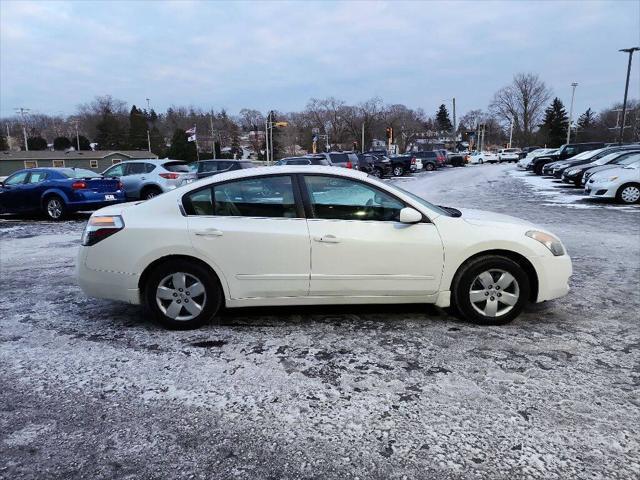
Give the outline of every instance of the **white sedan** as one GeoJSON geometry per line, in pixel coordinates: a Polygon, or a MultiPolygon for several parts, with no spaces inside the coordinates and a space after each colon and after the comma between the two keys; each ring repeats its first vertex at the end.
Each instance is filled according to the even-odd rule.
{"type": "Polygon", "coordinates": [[[627,166],[604,170],[596,173],[591,176],[585,185],[585,193],[592,197],[617,199],[618,202],[629,204],[640,203],[640,163],[634,163],[627,166]]]}
{"type": "Polygon", "coordinates": [[[498,162],[498,154],[487,151],[477,152],[479,151],[474,151],[468,155],[468,163],[473,164],[494,163],[498,162]]]}
{"type": "Polygon", "coordinates": [[[525,221],[500,214],[435,206],[415,195],[358,171],[322,166],[279,166],[233,171],[202,180],[141,203],[122,204],[96,211],[87,223],[77,261],[77,276],[82,290],[90,296],[146,305],[160,322],[170,328],[192,328],[209,321],[220,308],[275,305],[431,303],[441,307],[453,306],[462,317],[481,324],[503,324],[515,318],[528,301],[540,302],[567,295],[572,263],[561,242],[552,234],[525,221]]]}
{"type": "Polygon", "coordinates": [[[508,148],[506,149],[502,149],[498,151],[498,160],[501,164],[501,162],[517,162],[520,158],[520,153],[521,153],[520,149],[514,148],[508,148]]]}

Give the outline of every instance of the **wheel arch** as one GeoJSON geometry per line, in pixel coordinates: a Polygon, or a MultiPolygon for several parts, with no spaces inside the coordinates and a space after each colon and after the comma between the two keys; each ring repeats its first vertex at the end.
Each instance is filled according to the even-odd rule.
{"type": "Polygon", "coordinates": [[[449,290],[452,291],[455,282],[462,269],[470,262],[480,257],[493,255],[505,257],[518,263],[523,269],[527,275],[530,285],[530,290],[529,301],[534,302],[537,300],[539,288],[539,281],[537,273],[534,266],[526,257],[519,253],[511,250],[497,249],[485,250],[472,255],[461,262],[452,278],[449,286],[449,290]]]}
{"type": "Polygon", "coordinates": [[[69,199],[67,195],[63,191],[59,189],[48,189],[42,193],[40,203],[42,208],[46,207],[45,206],[46,199],[52,196],[58,196],[63,200],[65,204],[69,204],[69,199]]]}
{"type": "Polygon", "coordinates": [[[200,258],[189,255],[177,254],[173,254],[160,257],[148,264],[141,274],[137,284],[142,297],[146,283],[152,271],[157,267],[165,262],[178,260],[194,262],[209,271],[217,281],[222,293],[222,301],[224,306],[228,297],[228,291],[227,287],[218,273],[210,264],[200,258]]]}
{"type": "Polygon", "coordinates": [[[161,186],[156,183],[152,182],[142,184],[139,190],[138,195],[140,197],[142,197],[143,192],[147,191],[148,190],[156,190],[160,192],[160,193],[164,193],[164,192],[161,186]]]}

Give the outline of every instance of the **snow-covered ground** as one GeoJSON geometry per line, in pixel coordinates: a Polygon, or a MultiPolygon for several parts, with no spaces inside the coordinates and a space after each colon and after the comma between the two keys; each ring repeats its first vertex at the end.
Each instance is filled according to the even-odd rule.
{"type": "Polygon", "coordinates": [[[325,479],[476,478],[637,478],[640,474],[639,440],[640,286],[640,209],[582,201],[579,196],[516,171],[512,165],[486,165],[420,174],[394,181],[437,204],[491,210],[525,218],[549,228],[563,239],[575,263],[570,296],[557,301],[531,307],[511,325],[483,328],[463,322],[423,306],[269,308],[230,310],[201,331],[167,332],[150,322],[139,307],[84,298],[73,280],[74,257],[86,216],[59,224],[14,218],[0,219],[0,284],[2,292],[0,346],[0,478],[321,478],[325,479]]]}

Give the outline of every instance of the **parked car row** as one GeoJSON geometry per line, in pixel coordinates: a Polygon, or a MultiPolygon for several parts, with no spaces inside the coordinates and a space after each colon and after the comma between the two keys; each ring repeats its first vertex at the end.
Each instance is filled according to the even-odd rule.
{"type": "Polygon", "coordinates": [[[607,146],[601,143],[584,143],[580,144],[567,144],[551,152],[542,149],[531,152],[528,156],[518,162],[518,168],[531,171],[536,174],[560,180],[564,183],[572,185],[578,188],[584,188],[585,195],[592,197],[614,199],[621,203],[632,204],[640,202],[640,144],[634,144],[607,146]]]}

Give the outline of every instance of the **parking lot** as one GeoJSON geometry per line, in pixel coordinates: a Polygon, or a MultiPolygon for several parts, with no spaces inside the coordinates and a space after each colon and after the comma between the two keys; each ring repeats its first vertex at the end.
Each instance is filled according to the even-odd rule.
{"type": "Polygon", "coordinates": [[[640,208],[586,199],[580,192],[515,169],[514,164],[482,165],[423,173],[391,180],[439,205],[489,210],[524,218],[551,230],[563,240],[573,260],[572,292],[560,300],[532,306],[509,326],[484,327],[462,322],[437,309],[418,305],[238,309],[225,311],[217,321],[197,331],[166,331],[147,319],[140,307],[85,298],[73,279],[76,248],[87,216],[80,213],[61,223],[5,216],[0,219],[1,349],[0,478],[366,478],[632,478],[640,476],[640,325],[640,208]]]}

